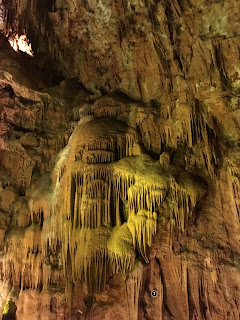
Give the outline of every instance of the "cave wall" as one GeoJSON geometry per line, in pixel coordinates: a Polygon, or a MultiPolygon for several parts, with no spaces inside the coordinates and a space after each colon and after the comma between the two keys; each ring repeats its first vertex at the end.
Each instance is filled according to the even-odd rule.
{"type": "Polygon", "coordinates": [[[99,94],[116,90],[123,92],[133,98],[146,102],[156,99],[171,101],[193,97],[202,100],[208,99],[209,95],[215,98],[227,90],[234,95],[239,90],[238,68],[235,63],[238,59],[239,36],[238,38],[239,22],[238,16],[239,8],[238,1],[160,1],[64,1],[33,1],[29,0],[20,1],[2,1],[7,9],[7,31],[26,31],[33,46],[33,51],[42,57],[41,61],[44,66],[53,64],[52,69],[64,77],[76,77],[90,90],[99,94]]]}
{"type": "Polygon", "coordinates": [[[239,230],[240,200],[239,136],[240,132],[239,93],[239,1],[89,1],[57,1],[3,0],[5,11],[5,35],[26,34],[33,47],[34,58],[13,50],[3,35],[0,39],[0,182],[0,217],[2,309],[10,298],[17,304],[17,319],[122,319],[237,320],[240,314],[239,230]],[[89,205],[99,197],[101,202],[93,208],[89,205]],[[106,183],[111,196],[103,195],[106,183]],[[150,295],[154,288],[158,293],[157,298],[150,295]],[[95,186],[91,188],[92,196],[88,195],[90,182],[95,186]]]}

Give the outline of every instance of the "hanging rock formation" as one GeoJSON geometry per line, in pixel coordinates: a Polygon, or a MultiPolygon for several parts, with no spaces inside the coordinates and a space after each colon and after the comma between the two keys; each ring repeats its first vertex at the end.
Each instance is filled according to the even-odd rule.
{"type": "Polygon", "coordinates": [[[239,19],[240,5],[237,0],[217,1],[158,1],[54,0],[48,1],[18,0],[4,1],[0,2],[0,87],[0,268],[1,272],[0,313],[17,319],[46,320],[111,320],[238,320],[240,316],[240,154],[239,72],[240,24],[239,19]],[[6,37],[13,39],[25,34],[33,46],[33,57],[12,49],[6,37]]]}

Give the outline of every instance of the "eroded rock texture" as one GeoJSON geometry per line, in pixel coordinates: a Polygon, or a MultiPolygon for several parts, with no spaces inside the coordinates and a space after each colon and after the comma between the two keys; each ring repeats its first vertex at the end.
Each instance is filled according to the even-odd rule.
{"type": "Polygon", "coordinates": [[[63,319],[174,320],[238,320],[240,315],[240,151],[240,115],[239,111],[240,87],[240,38],[238,34],[240,5],[237,0],[219,1],[140,1],[20,0],[3,1],[1,7],[5,13],[1,20],[0,55],[0,184],[1,313],[10,314],[10,304],[18,319],[45,320],[63,319]],[[34,57],[12,50],[5,36],[13,37],[25,33],[32,45],[34,57]],[[157,290],[157,297],[151,295],[152,290],[157,290]]]}

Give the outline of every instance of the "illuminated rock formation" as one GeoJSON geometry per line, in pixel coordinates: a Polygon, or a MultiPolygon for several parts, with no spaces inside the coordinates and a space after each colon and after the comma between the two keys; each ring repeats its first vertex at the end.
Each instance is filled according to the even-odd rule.
{"type": "Polygon", "coordinates": [[[239,16],[240,6],[238,0],[216,1],[115,1],[60,1],[2,0],[0,4],[0,87],[0,274],[1,278],[0,313],[8,317],[16,315],[17,319],[34,320],[97,320],[101,319],[134,320],[238,320],[240,313],[240,235],[240,162],[239,137],[240,133],[239,92],[239,16]],[[33,56],[12,49],[9,42],[25,34],[35,52],[33,56]]]}

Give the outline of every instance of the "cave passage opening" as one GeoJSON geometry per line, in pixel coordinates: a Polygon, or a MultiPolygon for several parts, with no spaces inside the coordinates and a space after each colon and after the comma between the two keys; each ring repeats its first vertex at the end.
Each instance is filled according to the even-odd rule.
{"type": "Polygon", "coordinates": [[[23,34],[19,36],[17,33],[16,35],[12,35],[8,37],[8,40],[13,49],[17,52],[21,51],[26,53],[27,54],[31,56],[34,54],[32,49],[31,44],[29,41],[29,40],[26,35],[23,34]]]}

